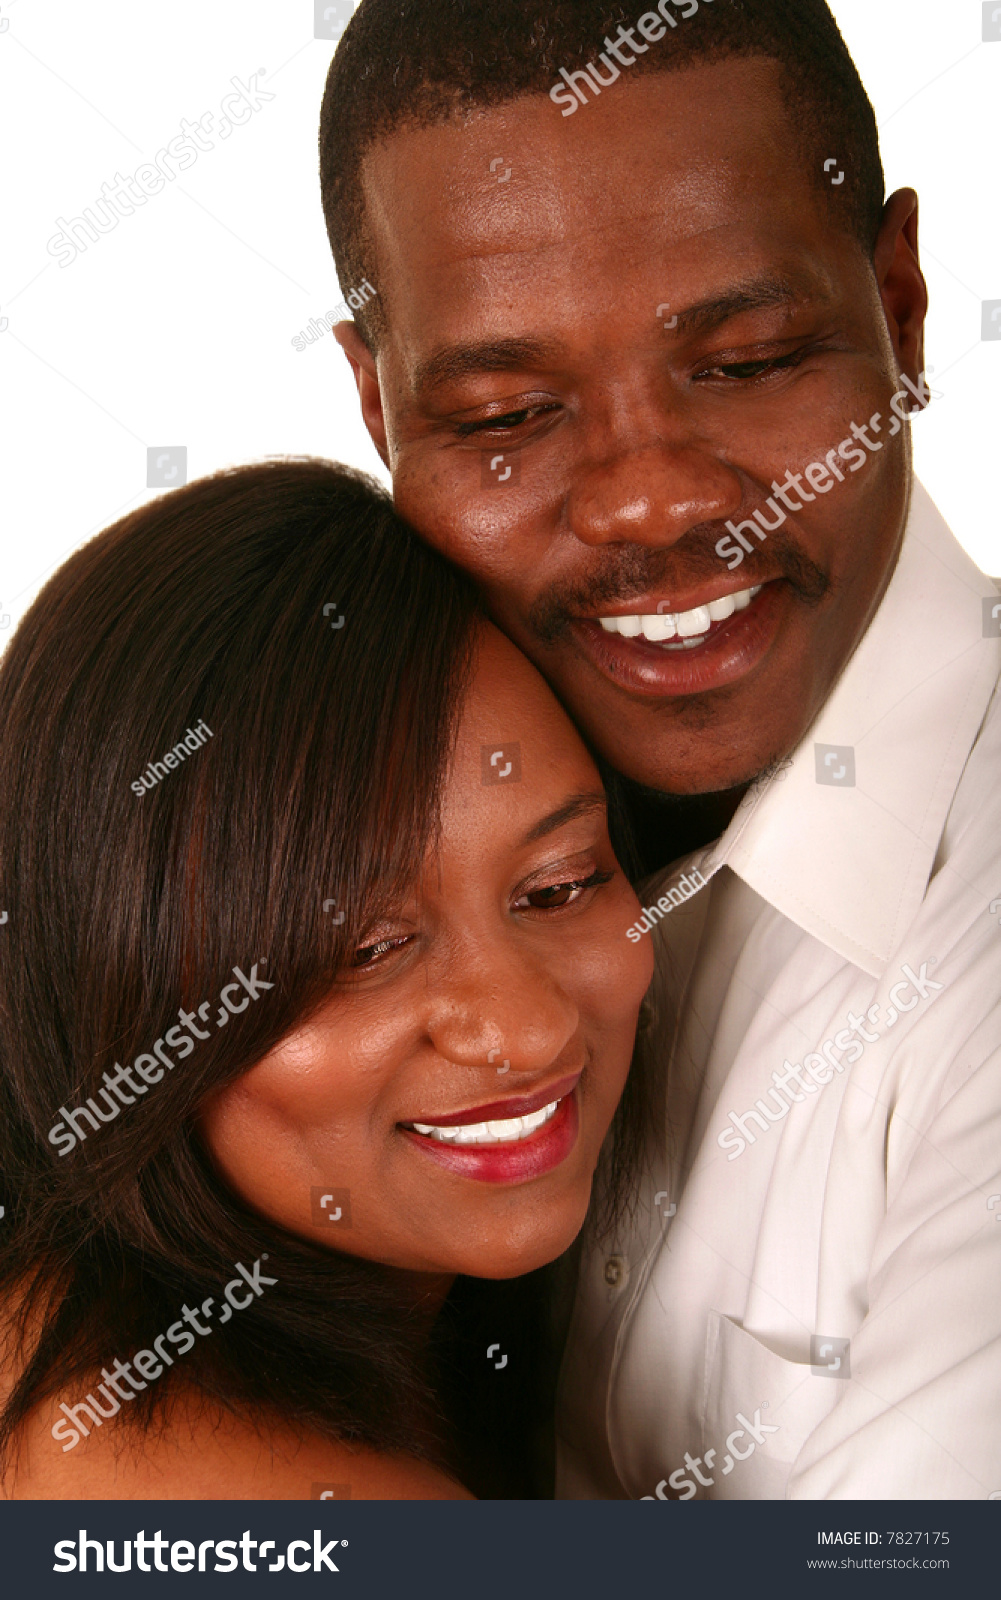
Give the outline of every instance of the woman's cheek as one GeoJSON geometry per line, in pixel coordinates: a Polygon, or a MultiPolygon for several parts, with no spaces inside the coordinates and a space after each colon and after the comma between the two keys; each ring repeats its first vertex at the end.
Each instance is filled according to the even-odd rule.
{"type": "Polygon", "coordinates": [[[629,886],[624,885],[614,915],[609,920],[604,960],[607,964],[607,993],[619,995],[626,1007],[637,1010],[653,978],[654,968],[653,942],[647,933],[641,933],[639,938],[635,938],[642,913],[640,901],[629,886]],[[635,937],[628,937],[631,930],[635,937]]]}
{"type": "MultiPolygon", "coordinates": [[[[597,1038],[625,1030],[629,1036],[630,1051],[640,1005],[653,977],[654,956],[651,938],[644,934],[638,942],[628,939],[626,929],[632,925],[632,908],[624,903],[613,916],[605,915],[598,925],[586,957],[578,964],[575,980],[577,1002],[582,1016],[588,1017],[597,1038]]],[[[627,900],[636,904],[636,917],[640,916],[638,904],[630,893],[627,900]]]]}

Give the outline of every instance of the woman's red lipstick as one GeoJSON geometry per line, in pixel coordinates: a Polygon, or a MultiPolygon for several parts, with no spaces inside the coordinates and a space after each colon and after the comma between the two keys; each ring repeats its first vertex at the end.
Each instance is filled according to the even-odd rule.
{"type": "Polygon", "coordinates": [[[565,1160],[575,1144],[579,1126],[576,1088],[580,1072],[554,1083],[532,1095],[492,1102],[466,1111],[431,1117],[423,1126],[449,1128],[495,1121],[505,1121],[525,1116],[557,1101],[557,1110],[540,1128],[524,1136],[484,1144],[447,1142],[417,1131],[412,1124],[400,1123],[400,1129],[423,1153],[453,1173],[482,1181],[500,1183],[523,1182],[549,1172],[565,1160]]]}

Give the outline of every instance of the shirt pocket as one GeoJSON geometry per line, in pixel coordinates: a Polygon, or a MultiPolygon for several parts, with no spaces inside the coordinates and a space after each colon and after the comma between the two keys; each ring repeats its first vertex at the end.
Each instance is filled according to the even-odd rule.
{"type": "Polygon", "coordinates": [[[713,1477],[708,1499],[784,1499],[790,1470],[806,1440],[840,1400],[843,1384],[836,1379],[814,1376],[810,1363],[798,1363],[780,1356],[728,1315],[711,1311],[707,1331],[704,1399],[702,1411],[703,1453],[702,1477],[713,1477]]]}

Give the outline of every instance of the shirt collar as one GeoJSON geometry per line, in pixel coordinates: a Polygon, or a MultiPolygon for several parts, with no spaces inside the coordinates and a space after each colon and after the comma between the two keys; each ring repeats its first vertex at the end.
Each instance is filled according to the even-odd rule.
{"type": "Polygon", "coordinates": [[[725,864],[784,916],[874,977],[879,977],[924,896],[951,802],[1001,671],[1001,640],[984,638],[984,601],[996,588],[962,549],[922,485],[916,479],[899,562],[876,615],[816,721],[792,757],[772,777],[752,787],[723,836],[696,860],[705,878],[725,864]]]}

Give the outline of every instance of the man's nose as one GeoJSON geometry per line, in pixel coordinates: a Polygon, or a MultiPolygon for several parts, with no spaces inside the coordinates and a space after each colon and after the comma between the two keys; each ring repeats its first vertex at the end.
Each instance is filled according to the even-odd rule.
{"type": "Polygon", "coordinates": [[[427,1029],[438,1055],[460,1065],[493,1069],[499,1075],[546,1071],[564,1057],[568,1072],[584,1063],[572,1058],[571,1048],[580,1020],[577,1006],[548,965],[530,952],[470,952],[456,953],[455,967],[435,986],[427,1029]]]}
{"type": "Polygon", "coordinates": [[[568,499],[567,512],[571,532],[584,544],[595,546],[616,543],[633,543],[653,547],[666,547],[676,543],[695,526],[732,517],[739,509],[743,498],[739,475],[706,448],[693,442],[616,448],[577,473],[568,499]]]}

